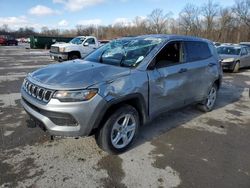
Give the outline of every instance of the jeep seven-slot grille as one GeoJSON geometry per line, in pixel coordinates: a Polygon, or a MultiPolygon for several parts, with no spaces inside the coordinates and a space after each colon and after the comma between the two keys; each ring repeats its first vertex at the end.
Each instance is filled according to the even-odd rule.
{"type": "Polygon", "coordinates": [[[26,80],[25,80],[23,84],[23,87],[26,92],[27,93],[31,96],[35,98],[36,98],[41,101],[48,102],[51,98],[53,94],[53,91],[51,90],[46,89],[38,86],[26,80]]]}

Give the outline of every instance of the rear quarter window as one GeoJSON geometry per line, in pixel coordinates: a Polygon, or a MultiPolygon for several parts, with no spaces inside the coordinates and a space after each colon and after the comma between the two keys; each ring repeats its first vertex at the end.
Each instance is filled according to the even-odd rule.
{"type": "Polygon", "coordinates": [[[212,55],[212,54],[208,45],[206,42],[192,41],[188,41],[186,42],[185,43],[186,53],[187,61],[190,62],[196,61],[203,60],[210,58],[212,55]]]}

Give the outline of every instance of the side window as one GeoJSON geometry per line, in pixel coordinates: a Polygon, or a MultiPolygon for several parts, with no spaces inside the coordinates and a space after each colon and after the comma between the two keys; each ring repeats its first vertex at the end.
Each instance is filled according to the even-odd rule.
{"type": "Polygon", "coordinates": [[[177,41],[175,42],[171,42],[166,45],[157,55],[155,61],[156,59],[156,67],[159,68],[165,67],[168,66],[182,63],[184,60],[184,55],[182,42],[177,41]]]}
{"type": "Polygon", "coordinates": [[[248,55],[250,54],[250,47],[247,47],[248,55]]]}
{"type": "Polygon", "coordinates": [[[242,56],[249,54],[248,53],[246,49],[247,48],[242,48],[241,53],[242,56]]]}
{"type": "Polygon", "coordinates": [[[195,41],[187,41],[189,42],[185,42],[187,57],[187,62],[191,62],[196,61],[207,59],[212,56],[212,55],[207,43],[203,42],[195,41]]]}
{"type": "Polygon", "coordinates": [[[94,44],[95,44],[95,42],[94,38],[89,38],[89,40],[88,38],[86,42],[91,45],[94,44]]]}

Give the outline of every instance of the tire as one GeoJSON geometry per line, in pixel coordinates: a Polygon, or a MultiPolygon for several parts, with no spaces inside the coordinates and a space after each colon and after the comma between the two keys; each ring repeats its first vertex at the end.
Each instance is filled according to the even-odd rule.
{"type": "Polygon", "coordinates": [[[139,119],[139,115],[136,109],[133,107],[129,105],[124,105],[118,109],[108,117],[103,127],[95,134],[95,138],[97,143],[100,148],[107,152],[111,154],[119,154],[125,152],[132,144],[136,138],[137,136],[140,123],[139,119]]]}
{"type": "Polygon", "coordinates": [[[236,63],[232,71],[234,73],[235,73],[239,72],[240,66],[240,62],[236,62],[236,63]]]}
{"type": "Polygon", "coordinates": [[[76,54],[72,54],[69,56],[69,60],[73,60],[81,58],[76,54]]]}
{"type": "Polygon", "coordinates": [[[202,100],[202,103],[198,104],[198,108],[202,111],[204,112],[208,112],[212,111],[215,104],[217,98],[217,94],[218,88],[216,84],[214,83],[210,89],[209,90],[206,98],[203,102],[202,100]]]}

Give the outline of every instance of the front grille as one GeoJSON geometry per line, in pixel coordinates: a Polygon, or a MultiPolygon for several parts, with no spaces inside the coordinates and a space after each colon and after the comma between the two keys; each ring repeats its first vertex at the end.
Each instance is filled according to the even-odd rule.
{"type": "Polygon", "coordinates": [[[77,126],[78,124],[78,123],[72,115],[66,113],[58,112],[54,112],[41,109],[35,106],[23,98],[22,98],[25,103],[34,110],[39,113],[47,117],[55,124],[59,126],[77,126]]]}
{"type": "Polygon", "coordinates": [[[59,52],[59,47],[51,46],[50,51],[50,52],[57,53],[59,52]]]}
{"type": "Polygon", "coordinates": [[[53,94],[53,91],[51,90],[46,89],[36,85],[26,80],[25,80],[23,84],[23,87],[26,92],[27,93],[31,96],[41,101],[48,102],[51,98],[53,94]]]}

